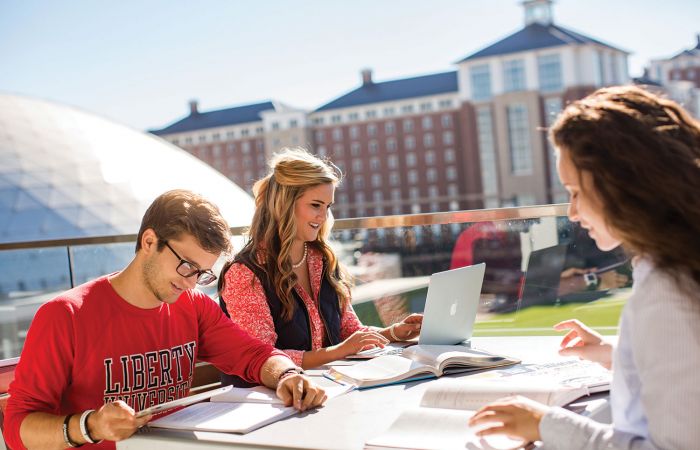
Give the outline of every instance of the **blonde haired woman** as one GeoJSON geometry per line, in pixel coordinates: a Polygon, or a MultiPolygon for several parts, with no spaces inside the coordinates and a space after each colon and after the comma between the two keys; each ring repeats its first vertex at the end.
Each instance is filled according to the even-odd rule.
{"type": "Polygon", "coordinates": [[[315,367],[373,346],[382,346],[391,341],[407,340],[419,335],[422,318],[419,314],[410,315],[401,322],[383,329],[364,327],[351,307],[349,276],[341,267],[328,241],[332,225],[330,208],[334,201],[334,192],[341,178],[340,171],[332,163],[321,160],[302,149],[286,149],[272,158],[268,175],[256,182],[253,188],[256,208],[249,233],[250,239],[234,260],[223,268],[219,289],[220,295],[233,321],[254,336],[284,351],[302,368],[315,367]]]}

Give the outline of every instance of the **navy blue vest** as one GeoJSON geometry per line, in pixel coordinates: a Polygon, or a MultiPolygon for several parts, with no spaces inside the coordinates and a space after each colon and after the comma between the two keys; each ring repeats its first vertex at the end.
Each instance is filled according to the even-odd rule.
{"type": "MultiPolygon", "coordinates": [[[[247,261],[241,260],[235,262],[246,265],[253,273],[265,291],[267,302],[270,309],[277,336],[277,340],[274,345],[277,349],[290,349],[307,351],[312,349],[309,313],[303,301],[297,292],[293,290],[293,297],[296,303],[291,320],[285,321],[283,317],[283,306],[271,282],[260,269],[247,261]]],[[[319,312],[325,328],[324,347],[340,343],[341,311],[337,293],[325,277],[327,268],[325,260],[319,296],[319,312]]],[[[238,377],[222,374],[221,380],[223,385],[232,384],[236,386],[250,386],[238,377]]],[[[219,298],[219,302],[225,314],[230,317],[223,299],[219,298]]]]}

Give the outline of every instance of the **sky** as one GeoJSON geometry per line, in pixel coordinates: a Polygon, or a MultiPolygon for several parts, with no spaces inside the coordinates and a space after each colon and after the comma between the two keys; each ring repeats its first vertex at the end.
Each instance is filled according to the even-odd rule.
{"type": "MultiPolygon", "coordinates": [[[[524,14],[519,0],[196,0],[61,0],[0,0],[0,92],[16,93],[72,105],[138,129],[161,128],[187,115],[189,99],[198,99],[202,112],[274,99],[295,107],[314,109],[359,86],[361,69],[372,68],[375,82],[457,69],[454,62],[522,28],[524,14]]],[[[556,0],[553,7],[555,23],[631,52],[629,60],[630,75],[639,76],[650,59],[669,57],[696,44],[696,34],[700,32],[700,0],[556,0]]]]}

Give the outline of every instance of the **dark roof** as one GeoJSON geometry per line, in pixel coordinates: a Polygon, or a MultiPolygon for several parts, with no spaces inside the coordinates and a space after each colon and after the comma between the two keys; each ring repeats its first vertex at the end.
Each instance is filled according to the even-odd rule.
{"type": "Polygon", "coordinates": [[[322,111],[380,102],[397,100],[416,97],[427,96],[458,91],[457,71],[447,72],[389,81],[366,84],[319,107],[316,111],[322,111]]]}
{"type": "Polygon", "coordinates": [[[161,135],[224,126],[259,121],[261,120],[260,113],[267,110],[274,110],[275,108],[272,102],[268,101],[262,103],[240,106],[219,110],[191,114],[184,118],[175,122],[167,127],[157,130],[150,130],[152,134],[161,135]]]}
{"type": "Polygon", "coordinates": [[[479,58],[519,52],[542,48],[575,44],[595,44],[618,50],[625,51],[605,43],[581,34],[553,24],[547,26],[537,23],[533,23],[485,48],[474,53],[457,62],[462,62],[479,58]]]}

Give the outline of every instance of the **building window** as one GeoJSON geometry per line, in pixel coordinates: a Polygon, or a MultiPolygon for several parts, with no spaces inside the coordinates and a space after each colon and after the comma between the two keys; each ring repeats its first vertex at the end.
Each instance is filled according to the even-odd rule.
{"type": "Polygon", "coordinates": [[[400,201],[402,198],[400,189],[391,189],[391,197],[392,201],[397,202],[395,201],[400,201]]]}
{"type": "Polygon", "coordinates": [[[390,138],[386,140],[386,145],[387,151],[396,151],[397,147],[397,142],[395,138],[390,138]]]}
{"type": "Polygon", "coordinates": [[[228,131],[226,134],[226,138],[227,140],[231,140],[235,138],[235,135],[233,131],[228,131]]]}
{"type": "Polygon", "coordinates": [[[506,61],[503,64],[504,88],[505,92],[524,91],[526,87],[525,78],[525,73],[524,60],[520,59],[516,59],[512,60],[506,61]]]}
{"type": "Polygon", "coordinates": [[[440,109],[447,109],[452,108],[453,104],[452,100],[448,99],[444,99],[439,101],[438,105],[440,109]]]}
{"type": "Polygon", "coordinates": [[[432,103],[428,102],[425,102],[420,104],[420,111],[424,112],[431,111],[432,109],[432,103]]]}
{"type": "Polygon", "coordinates": [[[429,151],[426,151],[424,156],[426,165],[431,165],[435,164],[435,151],[431,150],[427,150],[429,151]]]}
{"type": "Polygon", "coordinates": [[[263,140],[255,140],[256,148],[258,151],[263,151],[264,147],[264,143],[263,140]]]}
{"type": "Polygon", "coordinates": [[[324,146],[318,146],[317,149],[317,154],[322,157],[325,157],[327,154],[326,147],[324,146]]]}
{"type": "Polygon", "coordinates": [[[255,132],[258,136],[259,135],[263,134],[264,130],[263,127],[256,127],[255,132]]]}
{"type": "Polygon", "coordinates": [[[325,133],[322,131],[316,131],[315,134],[315,139],[317,143],[323,143],[325,139],[325,133]]]}
{"type": "Polygon", "coordinates": [[[409,105],[411,104],[407,105],[403,105],[401,108],[402,115],[403,114],[409,114],[413,113],[413,105],[409,105]]]}
{"type": "Polygon", "coordinates": [[[206,137],[205,135],[201,135],[198,137],[198,141],[201,143],[206,142],[206,137]]]}
{"type": "Polygon", "coordinates": [[[404,144],[405,148],[410,150],[415,148],[415,138],[412,136],[406,136],[404,140],[404,144]]]}
{"type": "Polygon", "coordinates": [[[443,128],[451,128],[452,126],[452,116],[449,114],[443,114],[441,117],[441,124],[443,128]]]}
{"type": "Polygon", "coordinates": [[[454,136],[452,131],[444,131],[442,136],[442,140],[444,145],[452,145],[454,142],[454,136]]]}
{"type": "Polygon", "coordinates": [[[431,116],[424,116],[422,119],[422,127],[424,130],[428,130],[433,128],[433,121],[431,116]]]}
{"type": "Polygon", "coordinates": [[[428,195],[430,198],[434,198],[439,197],[439,191],[438,187],[434,185],[430,185],[429,187],[428,185],[428,195]]]}
{"type": "Polygon", "coordinates": [[[371,179],[372,187],[378,188],[376,187],[381,187],[382,183],[382,178],[381,174],[376,173],[371,175],[371,179]]]}
{"type": "Polygon", "coordinates": [[[177,146],[178,144],[179,146],[179,139],[175,139],[177,138],[171,140],[171,142],[172,144],[177,146]]]}
{"type": "Polygon", "coordinates": [[[512,104],[507,107],[507,118],[509,138],[511,170],[513,174],[520,175],[528,175],[532,173],[533,167],[532,154],[530,142],[529,121],[526,106],[523,104],[512,104]]]}
{"type": "Polygon", "coordinates": [[[488,100],[492,97],[491,88],[490,66],[487,63],[482,65],[477,65],[470,68],[470,77],[472,93],[472,99],[477,101],[482,100],[488,100]]]}
{"type": "Polygon", "coordinates": [[[243,154],[249,154],[251,149],[251,146],[250,141],[246,141],[242,142],[241,146],[243,154]]]}
{"type": "Polygon", "coordinates": [[[215,141],[219,141],[220,139],[220,133],[214,133],[212,136],[212,140],[215,141]]]}
{"type": "Polygon", "coordinates": [[[384,124],[384,128],[385,134],[390,135],[395,133],[395,123],[393,122],[387,122],[384,124]]]}
{"type": "Polygon", "coordinates": [[[280,129],[280,125],[279,122],[272,122],[271,125],[272,130],[278,130],[280,129]]]}
{"type": "Polygon", "coordinates": [[[383,116],[389,117],[395,115],[395,109],[392,107],[386,107],[388,108],[384,108],[383,114],[385,115],[383,116]]]}
{"type": "Polygon", "coordinates": [[[419,204],[415,204],[415,203],[411,205],[411,213],[414,214],[418,214],[421,212],[421,208],[419,204]]]}
{"type": "Polygon", "coordinates": [[[396,169],[398,166],[398,156],[396,155],[389,155],[387,158],[387,164],[388,168],[392,169],[396,169]]]}
{"type": "Polygon", "coordinates": [[[368,119],[376,118],[376,110],[368,110],[367,112],[366,110],[365,117],[368,119]]]}
{"type": "Polygon", "coordinates": [[[559,54],[552,54],[537,57],[538,67],[539,87],[542,92],[560,91],[563,87],[560,58],[559,54]]]}
{"type": "Polygon", "coordinates": [[[455,167],[453,166],[448,166],[446,169],[446,176],[447,180],[455,180],[457,177],[457,172],[455,167]]]}
{"type": "Polygon", "coordinates": [[[357,126],[351,126],[349,129],[349,134],[351,139],[357,139],[359,136],[359,127],[357,126]]]}
{"type": "Polygon", "coordinates": [[[412,152],[410,152],[406,154],[405,160],[408,167],[412,167],[416,166],[417,158],[416,159],[416,154],[412,152]]]}
{"type": "Polygon", "coordinates": [[[447,187],[447,192],[448,196],[454,198],[458,197],[459,193],[457,184],[448,184],[447,187]]]}
{"type": "Polygon", "coordinates": [[[450,163],[454,162],[456,158],[455,150],[451,148],[449,148],[444,150],[444,158],[445,162],[450,163]]]}
{"type": "Polygon", "coordinates": [[[323,125],[324,121],[323,117],[317,117],[313,119],[312,123],[315,125],[323,125]]]}
{"type": "Polygon", "coordinates": [[[359,120],[359,114],[356,112],[352,113],[351,112],[348,116],[348,119],[351,121],[355,121],[359,120]]]}
{"type": "Polygon", "coordinates": [[[335,157],[342,157],[344,152],[343,150],[343,146],[339,144],[335,144],[333,148],[333,152],[335,157]]]}
{"type": "Polygon", "coordinates": [[[364,187],[364,178],[362,174],[356,174],[358,175],[353,175],[353,187],[356,189],[363,189],[364,187]]]}
{"type": "Polygon", "coordinates": [[[332,131],[332,137],[334,141],[341,141],[343,138],[343,133],[341,128],[334,128],[332,131]]]}
{"type": "Polygon", "coordinates": [[[377,171],[381,169],[381,166],[380,161],[378,157],[373,157],[371,158],[370,159],[370,169],[373,171],[377,171]]]}
{"type": "Polygon", "coordinates": [[[185,140],[185,144],[192,144],[193,142],[193,141],[192,137],[186,137],[185,140]]]}
{"type": "Polygon", "coordinates": [[[413,132],[414,126],[413,120],[409,119],[407,119],[403,121],[403,131],[407,133],[413,132]]]}
{"type": "Polygon", "coordinates": [[[432,133],[425,133],[423,137],[423,143],[425,147],[432,147],[434,144],[434,137],[432,133]]]}
{"type": "Polygon", "coordinates": [[[361,147],[359,142],[352,142],[351,145],[351,156],[359,156],[361,151],[361,147]]]}
{"type": "Polygon", "coordinates": [[[418,174],[417,170],[409,170],[407,173],[407,179],[409,184],[414,184],[418,183],[418,174]]]}
{"type": "Polygon", "coordinates": [[[241,130],[241,135],[242,137],[246,137],[249,136],[250,132],[249,129],[246,128],[241,130]]]}
{"type": "Polygon", "coordinates": [[[436,182],[437,180],[437,172],[435,168],[428,168],[426,171],[426,178],[427,182],[432,183],[436,182]]]}
{"type": "Polygon", "coordinates": [[[354,173],[358,173],[362,172],[363,168],[362,160],[360,159],[353,159],[352,162],[352,169],[354,173]]]}
{"type": "Polygon", "coordinates": [[[394,186],[398,185],[400,181],[400,177],[398,172],[391,172],[389,175],[389,179],[390,185],[394,186]]]}
{"type": "Polygon", "coordinates": [[[228,153],[233,153],[235,150],[235,145],[234,143],[231,143],[227,144],[227,149],[228,153]]]}
{"type": "Polygon", "coordinates": [[[367,133],[369,137],[373,137],[376,136],[377,132],[377,128],[376,124],[370,124],[368,125],[367,126],[367,133]]]}
{"type": "Polygon", "coordinates": [[[409,190],[409,198],[412,200],[417,200],[420,196],[420,191],[418,187],[410,187],[409,190]]]}
{"type": "Polygon", "coordinates": [[[498,179],[492,119],[491,111],[489,107],[482,107],[477,109],[477,137],[481,169],[481,173],[483,192],[486,197],[498,195],[498,179]]]}
{"type": "Polygon", "coordinates": [[[342,120],[340,115],[334,115],[332,116],[331,117],[331,123],[332,123],[336,124],[341,122],[341,120],[342,120]]]}
{"type": "Polygon", "coordinates": [[[376,154],[378,151],[378,144],[376,140],[373,140],[368,143],[368,150],[370,154],[376,154]]]}
{"type": "Polygon", "coordinates": [[[216,158],[220,158],[221,156],[221,149],[220,145],[214,145],[212,149],[212,155],[216,158]]]}

